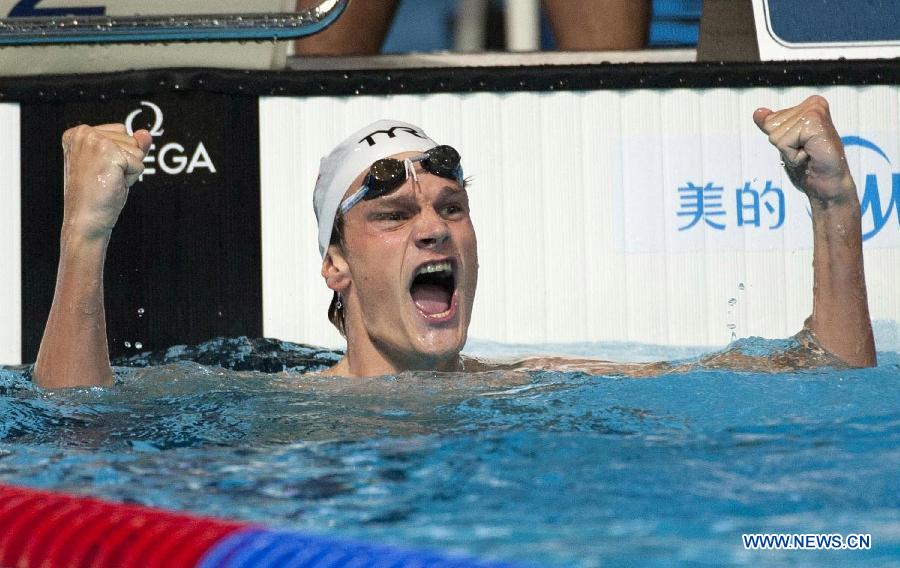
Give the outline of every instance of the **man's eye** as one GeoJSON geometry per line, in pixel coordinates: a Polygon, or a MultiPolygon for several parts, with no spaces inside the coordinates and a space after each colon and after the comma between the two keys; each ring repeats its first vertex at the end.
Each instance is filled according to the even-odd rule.
{"type": "Polygon", "coordinates": [[[448,217],[456,217],[460,216],[465,213],[465,208],[459,204],[452,203],[454,204],[447,204],[441,208],[441,215],[448,217]]]}
{"type": "Polygon", "coordinates": [[[384,212],[380,212],[373,215],[373,219],[376,221],[391,221],[393,222],[406,220],[408,217],[407,213],[402,211],[386,211],[384,212]]]}

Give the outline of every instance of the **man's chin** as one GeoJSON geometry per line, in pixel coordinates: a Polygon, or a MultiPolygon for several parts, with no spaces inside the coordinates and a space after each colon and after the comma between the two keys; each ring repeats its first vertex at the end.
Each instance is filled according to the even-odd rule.
{"type": "Polygon", "coordinates": [[[465,343],[465,338],[455,334],[444,333],[439,337],[424,337],[421,341],[417,342],[416,349],[417,353],[421,353],[423,357],[438,358],[445,358],[457,356],[461,351],[465,343]]]}
{"type": "Polygon", "coordinates": [[[408,336],[414,352],[411,356],[420,360],[416,368],[444,368],[450,363],[457,365],[459,354],[466,343],[469,314],[465,303],[459,302],[459,294],[454,294],[450,309],[445,313],[434,315],[423,313],[413,302],[409,303],[408,319],[404,318],[410,332],[408,336]]]}
{"type": "Polygon", "coordinates": [[[417,334],[413,343],[413,352],[409,354],[411,359],[416,359],[417,363],[412,366],[420,369],[443,369],[448,367],[455,368],[460,353],[465,345],[466,340],[465,333],[461,334],[458,329],[442,329],[440,330],[428,330],[422,334],[417,334]]]}

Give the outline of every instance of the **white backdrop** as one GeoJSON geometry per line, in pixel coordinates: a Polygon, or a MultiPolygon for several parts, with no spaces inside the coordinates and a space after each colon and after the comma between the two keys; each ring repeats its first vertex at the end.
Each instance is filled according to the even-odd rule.
{"type": "MultiPolygon", "coordinates": [[[[475,179],[471,193],[481,269],[470,337],[510,342],[630,341],[675,345],[720,345],[740,336],[785,337],[799,330],[812,305],[811,226],[804,200],[782,173],[777,154],[750,119],[757,106],[779,107],[799,103],[814,89],[756,89],[594,91],[588,92],[451,94],[374,97],[264,98],[260,102],[264,326],[266,336],[325,345],[343,344],[324,315],[331,295],[322,282],[311,196],[320,157],[351,132],[380,117],[391,117],[419,124],[436,140],[459,148],[466,173],[475,179]],[[698,198],[704,198],[704,215],[698,215],[698,198]]],[[[882,215],[876,217],[874,200],[866,212],[863,229],[874,233],[865,243],[870,305],[873,319],[900,321],[900,223],[897,203],[892,206],[892,172],[900,172],[898,89],[891,87],[839,87],[819,90],[832,102],[833,116],[842,135],[860,137],[871,145],[847,148],[860,192],[869,173],[882,215]]]]}
{"type": "Polygon", "coordinates": [[[18,104],[2,103],[0,107],[0,129],[4,134],[0,144],[0,217],[0,273],[2,277],[2,293],[0,293],[0,364],[16,364],[21,362],[21,255],[20,204],[21,200],[20,185],[20,116],[18,104]]]}

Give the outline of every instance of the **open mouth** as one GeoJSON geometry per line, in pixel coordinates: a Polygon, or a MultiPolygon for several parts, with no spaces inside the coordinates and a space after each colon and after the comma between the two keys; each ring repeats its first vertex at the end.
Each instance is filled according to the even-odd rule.
{"type": "Polygon", "coordinates": [[[449,260],[425,263],[416,270],[410,289],[410,294],[415,305],[424,316],[430,319],[441,319],[451,315],[454,307],[454,294],[456,290],[456,279],[453,263],[449,260]]]}

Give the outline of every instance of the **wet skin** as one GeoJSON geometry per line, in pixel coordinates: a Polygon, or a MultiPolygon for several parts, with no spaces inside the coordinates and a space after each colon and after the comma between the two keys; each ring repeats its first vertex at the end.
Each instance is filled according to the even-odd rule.
{"type": "MultiPolygon", "coordinates": [[[[361,201],[345,214],[343,247],[331,245],[323,262],[322,274],[329,288],[341,294],[344,303],[348,350],[345,356],[328,374],[348,376],[373,376],[409,370],[458,370],[462,367],[459,354],[465,344],[477,282],[478,266],[476,237],[470,216],[467,191],[457,182],[428,173],[416,163],[417,181],[411,178],[393,193],[374,199],[361,201]],[[453,265],[456,287],[448,313],[436,318],[423,313],[413,301],[409,290],[417,269],[426,263],[446,260],[453,265]]],[[[353,193],[362,185],[366,172],[362,172],[350,186],[346,195],[353,193]]],[[[418,154],[408,152],[392,156],[400,159],[418,154]]]]}

